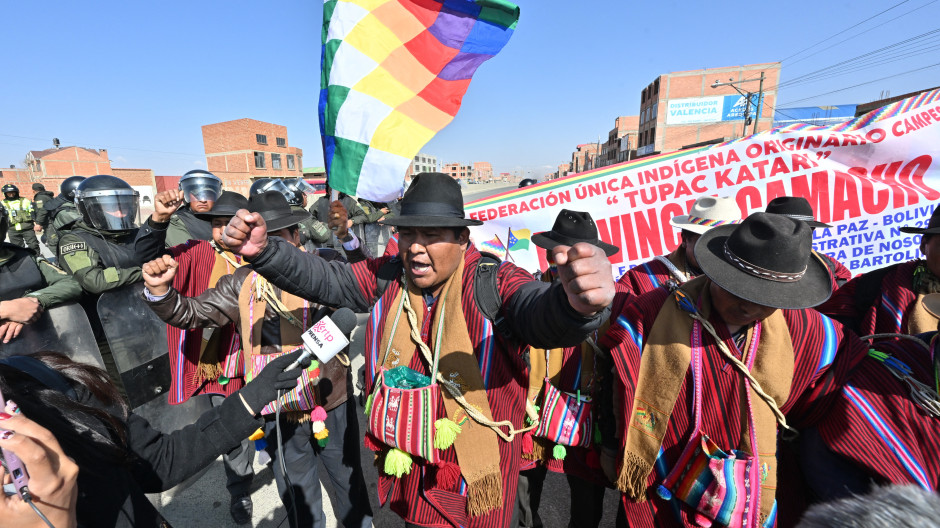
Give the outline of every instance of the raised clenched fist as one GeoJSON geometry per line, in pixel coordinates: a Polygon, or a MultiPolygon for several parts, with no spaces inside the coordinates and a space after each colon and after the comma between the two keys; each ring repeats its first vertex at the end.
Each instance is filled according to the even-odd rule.
{"type": "Polygon", "coordinates": [[[155,296],[161,296],[166,294],[175,276],[178,267],[178,263],[169,255],[165,255],[144,264],[141,269],[145,284],[150,293],[155,296]]]}

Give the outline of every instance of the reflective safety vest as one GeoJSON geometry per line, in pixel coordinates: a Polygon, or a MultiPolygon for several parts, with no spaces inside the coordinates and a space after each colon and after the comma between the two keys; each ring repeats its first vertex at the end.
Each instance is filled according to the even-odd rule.
{"type": "Polygon", "coordinates": [[[7,211],[12,230],[19,231],[32,226],[24,226],[33,222],[33,213],[32,202],[24,197],[16,200],[3,200],[3,204],[7,211]]]}

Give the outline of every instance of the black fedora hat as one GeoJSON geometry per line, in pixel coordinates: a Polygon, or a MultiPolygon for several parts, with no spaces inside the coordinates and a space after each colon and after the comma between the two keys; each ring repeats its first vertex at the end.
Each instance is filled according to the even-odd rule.
{"type": "Polygon", "coordinates": [[[534,244],[544,249],[549,250],[560,244],[569,246],[581,242],[592,244],[602,249],[608,257],[614,255],[619,252],[619,248],[601,241],[598,236],[597,228],[590,214],[586,212],[573,211],[564,209],[559,212],[554,223],[552,230],[535,234],[531,237],[534,244]]]}
{"type": "Polygon", "coordinates": [[[211,210],[204,213],[194,213],[194,216],[202,220],[211,221],[213,217],[233,217],[239,209],[247,209],[249,204],[248,199],[242,195],[232,191],[223,191],[220,196],[215,202],[211,210]]]}
{"type": "Polygon", "coordinates": [[[800,197],[783,196],[773,199],[767,206],[764,212],[782,215],[805,222],[812,228],[832,227],[830,225],[817,221],[814,217],[814,212],[809,202],[806,198],[800,197]]]}
{"type": "Polygon", "coordinates": [[[419,173],[413,177],[412,182],[402,197],[400,213],[381,222],[386,225],[405,227],[453,227],[482,225],[482,221],[465,218],[463,198],[460,186],[451,176],[440,173],[419,173]]]}
{"type": "Polygon", "coordinates": [[[311,217],[310,213],[306,211],[294,211],[283,194],[277,191],[268,191],[260,194],[252,195],[248,201],[248,211],[259,213],[265,221],[268,232],[277,231],[297,224],[311,217]]]}
{"type": "Polygon", "coordinates": [[[909,226],[901,227],[899,230],[904,233],[913,234],[925,234],[929,235],[940,234],[940,207],[937,207],[934,211],[930,218],[926,228],[908,227],[909,226]]]}
{"type": "Polygon", "coordinates": [[[705,275],[725,290],[736,296],[759,305],[783,309],[800,309],[816,306],[828,299],[832,291],[830,274],[826,266],[812,254],[811,229],[806,223],[781,215],[758,212],[749,216],[738,225],[720,226],[705,233],[694,246],[695,257],[705,275]]]}

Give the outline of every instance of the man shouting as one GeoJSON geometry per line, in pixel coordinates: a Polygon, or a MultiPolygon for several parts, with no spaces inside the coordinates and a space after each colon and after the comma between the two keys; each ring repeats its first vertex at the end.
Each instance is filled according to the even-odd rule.
{"type": "MultiPolygon", "coordinates": [[[[577,345],[604,322],[614,291],[610,265],[602,249],[589,244],[559,245],[552,250],[561,280],[551,284],[536,281],[523,269],[482,256],[470,242],[468,227],[482,222],[465,218],[460,187],[452,178],[440,173],[417,174],[401,202],[401,214],[384,221],[398,228],[400,253],[350,265],[326,261],[295,249],[280,239],[267,237],[264,219],[241,210],[225,230],[224,243],[251,263],[254,269],[280,288],[312,301],[372,313],[366,331],[366,392],[387,404],[375,404],[365,444],[379,453],[381,467],[378,491],[381,504],[390,501],[392,509],[411,526],[507,527],[511,524],[518,477],[528,372],[522,354],[527,344],[543,348],[577,345]],[[401,392],[392,377],[405,377],[420,396],[421,407],[398,414],[401,392]],[[434,437],[433,446],[415,450],[408,440],[434,437]],[[495,317],[478,299],[487,298],[500,307],[495,317]],[[421,400],[424,389],[430,396],[421,400]]],[[[347,249],[358,247],[359,241],[349,234],[343,241],[347,249]]],[[[346,221],[331,209],[330,223],[346,221]]]]}

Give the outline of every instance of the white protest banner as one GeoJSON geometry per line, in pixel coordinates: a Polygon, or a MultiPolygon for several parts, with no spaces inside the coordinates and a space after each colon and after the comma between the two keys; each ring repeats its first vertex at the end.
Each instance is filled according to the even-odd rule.
{"type": "Polygon", "coordinates": [[[780,196],[799,196],[808,199],[818,220],[833,226],[814,230],[813,248],[840,260],[853,274],[920,257],[920,235],[905,235],[897,229],[903,226],[926,226],[940,196],[940,90],[933,90],[889,105],[845,123],[825,127],[795,124],[719,145],[664,154],[550,181],[466,204],[467,217],[486,221],[483,226],[472,228],[472,236],[478,248],[496,253],[531,271],[547,268],[543,251],[530,242],[529,235],[550,229],[559,210],[568,209],[589,212],[597,223],[601,239],[622,249],[611,260],[616,278],[637,264],[672,251],[679,243],[679,232],[669,225],[670,218],[687,213],[695,199],[704,195],[734,197],[744,216],[764,209],[769,201],[780,196]]]}

